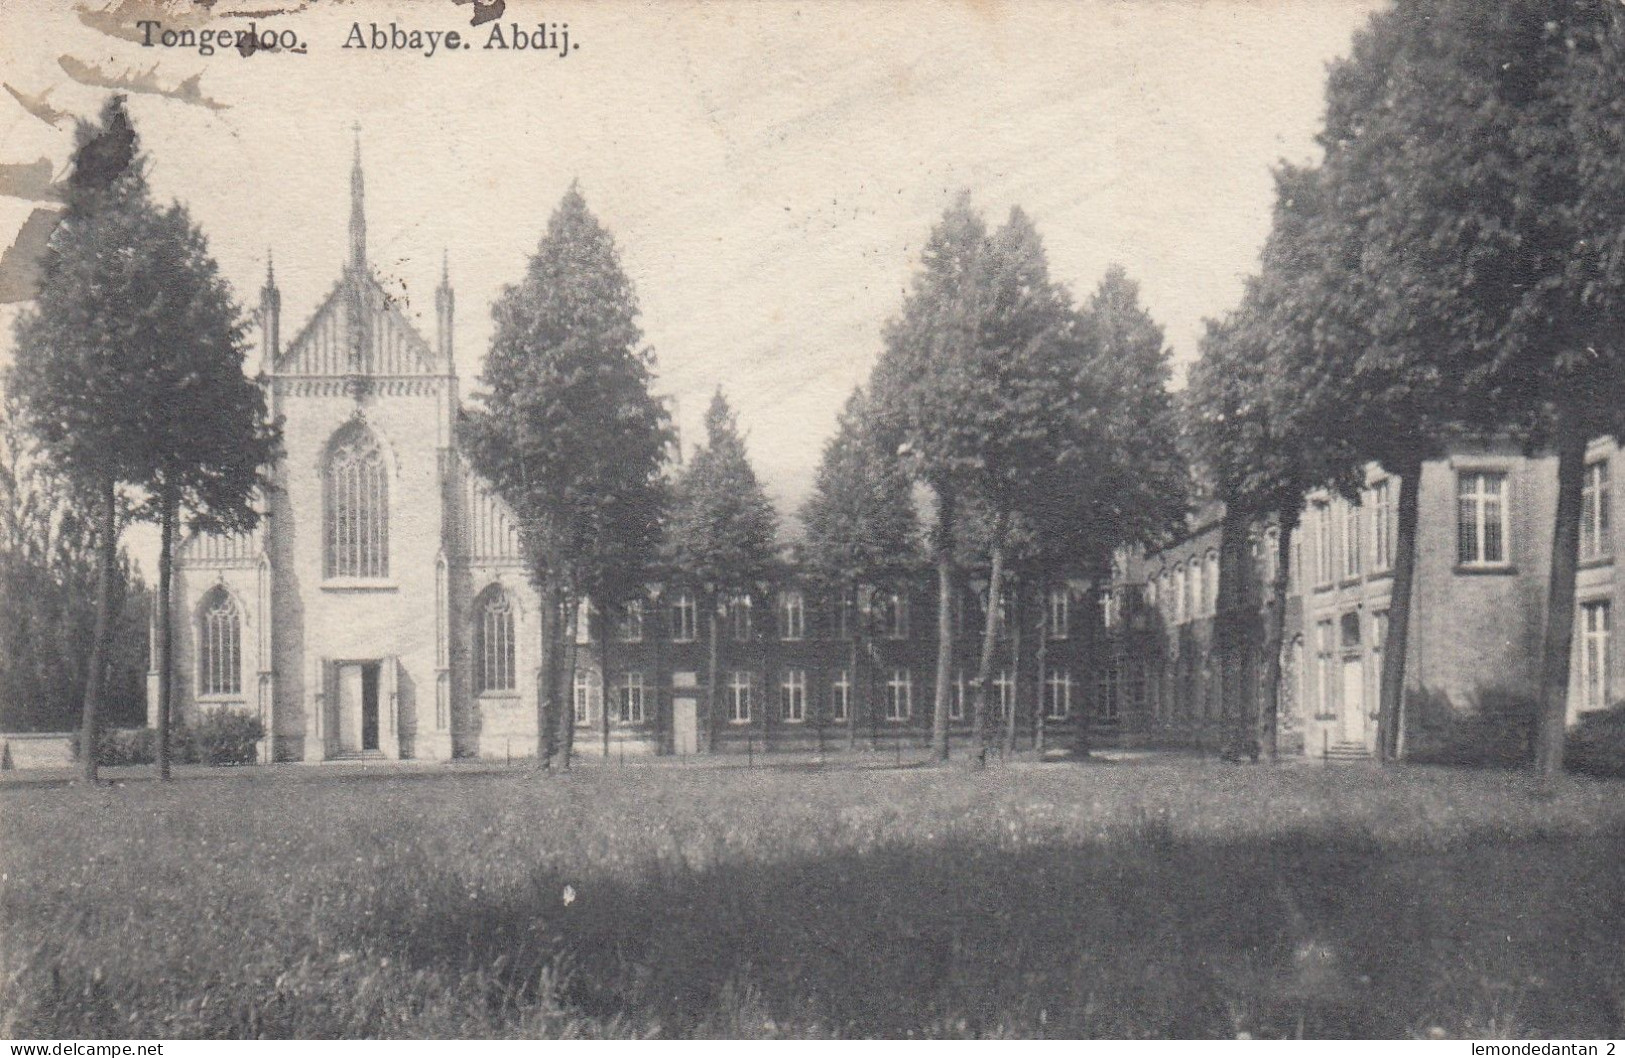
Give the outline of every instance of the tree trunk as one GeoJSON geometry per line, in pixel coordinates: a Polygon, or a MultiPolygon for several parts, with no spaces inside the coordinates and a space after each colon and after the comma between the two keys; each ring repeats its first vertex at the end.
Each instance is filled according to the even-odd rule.
{"type": "Polygon", "coordinates": [[[850,614],[850,624],[847,715],[846,720],[847,748],[849,752],[856,749],[860,701],[862,684],[860,673],[864,648],[862,610],[860,593],[863,589],[854,582],[851,593],[852,607],[850,614]]]}
{"type": "Polygon", "coordinates": [[[1558,450],[1558,488],[1541,670],[1540,696],[1537,717],[1535,766],[1542,783],[1549,785],[1562,771],[1575,606],[1575,590],[1581,522],[1587,436],[1573,416],[1564,415],[1559,425],[1558,450]]]}
{"type": "Polygon", "coordinates": [[[942,763],[949,759],[949,695],[953,672],[953,627],[952,612],[955,577],[953,549],[954,522],[956,508],[952,491],[938,490],[938,519],[933,535],[934,556],[938,576],[937,651],[932,730],[932,758],[942,763]]]}
{"type": "Polygon", "coordinates": [[[1301,502],[1298,507],[1280,512],[1274,572],[1265,620],[1262,650],[1265,671],[1260,690],[1261,697],[1258,737],[1262,752],[1267,760],[1275,762],[1279,755],[1279,705],[1282,676],[1282,652],[1284,648],[1285,614],[1288,595],[1292,534],[1298,530],[1301,513],[1301,502]]]}
{"type": "Polygon", "coordinates": [[[1234,504],[1228,504],[1221,523],[1219,559],[1219,578],[1215,628],[1217,642],[1222,715],[1227,722],[1226,747],[1220,752],[1223,757],[1236,759],[1249,754],[1255,757],[1253,693],[1245,684],[1245,656],[1250,644],[1250,628],[1257,618],[1256,610],[1248,606],[1251,563],[1249,544],[1249,518],[1234,504]]]}
{"type": "Polygon", "coordinates": [[[611,731],[610,716],[612,699],[618,705],[618,693],[613,681],[611,640],[615,632],[610,613],[610,605],[606,603],[603,607],[591,611],[590,628],[595,626],[599,647],[598,651],[601,691],[600,730],[603,756],[607,762],[611,754],[611,731]]]}
{"type": "Polygon", "coordinates": [[[1011,666],[1011,677],[1012,699],[1006,712],[1001,753],[1002,759],[1009,762],[1015,751],[1020,682],[1023,612],[1021,584],[1019,580],[1012,585],[1011,666]]]}
{"type": "Polygon", "coordinates": [[[718,638],[719,630],[718,607],[719,602],[715,591],[709,593],[708,640],[707,716],[706,720],[707,740],[707,752],[714,753],[718,751],[718,741],[720,726],[718,703],[719,654],[718,638]]]}
{"type": "Polygon", "coordinates": [[[1039,614],[1035,663],[1038,692],[1035,715],[1034,750],[1041,758],[1044,751],[1048,708],[1046,699],[1047,657],[1047,644],[1049,637],[1049,616],[1050,608],[1048,593],[1051,589],[1047,581],[1040,585],[1039,614]]]}
{"type": "MultiPolygon", "coordinates": [[[[579,627],[579,598],[572,592],[561,592],[563,616],[561,631],[559,678],[559,751],[562,771],[571,769],[575,731],[574,688],[578,654],[577,642],[579,627]]],[[[590,717],[590,676],[586,683],[588,712],[590,717]]]]}
{"type": "MultiPolygon", "coordinates": [[[[1098,602],[1102,583],[1109,581],[1109,574],[1103,576],[1098,571],[1090,578],[1090,598],[1081,622],[1084,630],[1084,653],[1088,661],[1088,669],[1084,678],[1084,687],[1097,686],[1103,687],[1107,646],[1104,631],[1104,614],[1098,602]]],[[[1097,705],[1088,690],[1080,696],[1082,700],[1075,727],[1074,742],[1074,756],[1080,759],[1090,758],[1092,751],[1092,730],[1093,714],[1097,705]]],[[[1104,568],[1110,570],[1109,559],[1104,568]]]]}
{"type": "Polygon", "coordinates": [[[558,738],[557,713],[557,678],[560,659],[558,649],[558,628],[561,623],[557,589],[551,577],[545,577],[539,586],[539,660],[536,683],[537,763],[543,767],[550,767],[557,750],[558,738]]]}
{"type": "Polygon", "coordinates": [[[110,633],[113,621],[112,604],[114,570],[117,560],[117,499],[115,482],[109,480],[102,483],[100,521],[97,532],[98,567],[96,612],[84,701],[80,744],[84,780],[94,784],[98,777],[97,753],[99,746],[98,714],[104,689],[110,633]]]}
{"type": "Polygon", "coordinates": [[[157,725],[157,761],[160,780],[168,781],[171,777],[171,734],[173,699],[173,563],[175,527],[178,516],[178,498],[166,488],[161,498],[159,572],[156,639],[158,696],[157,725]]]}
{"type": "MultiPolygon", "coordinates": [[[[995,542],[991,549],[990,575],[987,591],[983,636],[973,708],[971,740],[971,761],[974,768],[985,766],[986,749],[985,730],[989,684],[999,628],[1000,607],[999,600],[1003,574],[1003,544],[995,542]]],[[[994,529],[995,541],[1002,535],[1003,518],[996,518],[994,529]]]]}
{"type": "Polygon", "coordinates": [[[1396,540],[1387,632],[1383,648],[1378,724],[1378,754],[1383,763],[1397,761],[1404,718],[1404,694],[1409,625],[1415,573],[1421,468],[1420,459],[1397,468],[1401,479],[1397,513],[1396,540]]]}

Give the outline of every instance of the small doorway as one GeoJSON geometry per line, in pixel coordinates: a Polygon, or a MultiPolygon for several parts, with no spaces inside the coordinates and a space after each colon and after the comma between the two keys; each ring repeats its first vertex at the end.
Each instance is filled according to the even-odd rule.
{"type": "Polygon", "coordinates": [[[379,687],[380,665],[376,661],[361,665],[361,750],[366,751],[377,751],[379,747],[379,687]]]}
{"type": "Polygon", "coordinates": [[[673,698],[674,752],[680,755],[698,754],[697,729],[697,698],[690,696],[677,696],[673,698]]]}
{"type": "Polygon", "coordinates": [[[381,664],[373,662],[345,662],[337,664],[339,751],[347,753],[375,751],[379,749],[379,696],[381,664]]]}
{"type": "Polygon", "coordinates": [[[1342,672],[1341,739],[1345,742],[1364,744],[1366,734],[1366,713],[1364,665],[1361,658],[1344,658],[1342,672]]]}

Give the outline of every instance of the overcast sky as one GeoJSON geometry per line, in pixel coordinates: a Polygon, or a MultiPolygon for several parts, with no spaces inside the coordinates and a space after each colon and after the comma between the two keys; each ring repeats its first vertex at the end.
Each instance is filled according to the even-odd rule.
{"type": "MultiPolygon", "coordinates": [[[[517,279],[572,178],[616,239],[641,301],[645,334],[658,355],[660,391],[678,397],[685,446],[692,447],[708,395],[720,383],[740,414],[758,470],[786,512],[802,500],[846,392],[866,378],[932,224],[962,187],[995,223],[1015,203],[1036,218],[1055,273],[1082,299],[1114,260],[1136,278],[1184,373],[1205,318],[1232,307],[1268,228],[1273,163],[1313,159],[1327,62],[1342,54],[1375,4],[1366,0],[1254,0],[1250,2],[595,4],[508,2],[505,23],[568,22],[570,55],[485,50],[490,27],[469,28],[470,7],[443,3],[321,3],[316,10],[257,18],[259,26],[297,31],[308,53],[241,55],[141,47],[135,20],[151,16],[182,26],[188,6],[125,2],[100,16],[42,0],[8,0],[0,9],[0,80],[65,112],[92,114],[108,92],[69,77],[62,55],[113,76],[149,71],[164,90],[200,72],[199,92],[223,110],[147,92],[130,96],[156,193],[187,205],[245,304],[255,298],[273,250],[287,336],[296,332],[337,277],[345,254],[352,122],[361,122],[371,259],[432,340],[433,295],[444,248],[458,299],[458,362],[466,393],[476,386],[496,292],[517,279]],[[463,32],[476,46],[436,57],[341,48],[354,21],[463,32]]],[[[71,151],[71,121],[54,128],[0,93],[0,163],[48,159],[60,175],[71,151]]],[[[8,242],[35,204],[0,197],[0,226],[8,242]]],[[[245,26],[221,0],[213,26],[245,26]]],[[[11,342],[9,307],[0,349],[11,342]]]]}

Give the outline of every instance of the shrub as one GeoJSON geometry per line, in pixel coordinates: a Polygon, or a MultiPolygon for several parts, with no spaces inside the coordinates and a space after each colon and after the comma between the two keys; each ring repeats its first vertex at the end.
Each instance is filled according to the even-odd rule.
{"type": "Polygon", "coordinates": [[[255,763],[258,742],[265,737],[265,727],[257,717],[222,708],[204,712],[188,733],[190,761],[213,765],[242,765],[255,763]]]}
{"type": "MultiPolygon", "coordinates": [[[[99,734],[97,749],[97,764],[104,767],[154,763],[156,759],[156,731],[151,728],[130,729],[103,729],[99,734]]],[[[70,748],[73,759],[77,760],[81,758],[80,732],[75,731],[70,734],[70,748]]]]}
{"type": "Polygon", "coordinates": [[[1482,690],[1471,709],[1457,710],[1444,695],[1423,690],[1407,692],[1407,714],[1417,720],[1408,741],[1407,756],[1417,762],[1456,765],[1519,766],[1532,760],[1537,703],[1535,699],[1498,688],[1482,690]]]}
{"type": "MultiPolygon", "coordinates": [[[[171,729],[171,760],[178,764],[239,765],[256,763],[257,742],[265,736],[265,728],[257,717],[222,708],[203,713],[193,725],[177,724],[171,729]]],[[[100,733],[97,764],[101,766],[117,766],[156,763],[157,733],[153,728],[105,729],[100,733]]],[[[80,758],[79,732],[70,735],[71,752],[75,761],[80,758]]]]}
{"type": "Polygon", "coordinates": [[[1579,773],[1605,777],[1625,777],[1625,701],[1609,709],[1584,714],[1577,725],[1567,733],[1565,753],[1565,765],[1568,770],[1579,773]]]}

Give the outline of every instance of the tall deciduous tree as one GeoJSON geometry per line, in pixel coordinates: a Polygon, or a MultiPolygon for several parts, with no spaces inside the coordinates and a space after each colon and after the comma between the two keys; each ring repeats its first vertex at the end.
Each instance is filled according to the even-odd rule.
{"type": "Polygon", "coordinates": [[[910,482],[895,452],[879,438],[866,395],[859,388],[851,394],[841,414],[835,436],[826,443],[812,493],[800,512],[805,531],[804,552],[807,562],[822,585],[836,595],[853,620],[849,669],[852,699],[847,708],[848,748],[855,744],[858,725],[873,705],[865,691],[870,682],[859,677],[867,656],[867,595],[877,586],[917,569],[919,557],[918,529],[910,482]]]}
{"type": "Polygon", "coordinates": [[[52,466],[93,500],[98,557],[96,617],[85,689],[82,740],[85,778],[95,782],[98,715],[104,692],[110,634],[119,616],[114,612],[119,543],[119,496],[121,487],[144,485],[154,477],[156,420],[168,414],[147,376],[143,340],[148,317],[157,303],[164,264],[150,253],[160,216],[152,206],[139,160],[136,135],[120,96],[106,103],[97,122],[79,124],[65,212],[42,261],[38,300],[16,323],[15,361],[5,384],[52,466]]]}
{"type": "MultiPolygon", "coordinates": [[[[27,605],[0,606],[0,731],[59,731],[72,724],[82,709],[96,610],[97,549],[91,519],[69,483],[54,475],[36,452],[36,445],[9,408],[0,410],[0,599],[27,600],[27,605]]],[[[114,608],[120,615],[113,630],[104,679],[107,708],[100,714],[103,726],[144,722],[148,640],[148,592],[127,554],[120,556],[114,586],[114,608]]]]}
{"type": "Polygon", "coordinates": [[[718,697],[718,609],[727,598],[749,595],[773,573],[775,567],[777,519],[771,503],[751,467],[736,417],[719,387],[705,415],[706,439],[675,484],[669,527],[668,547],[673,569],[704,591],[708,625],[707,734],[709,748],[715,751],[720,721],[718,697]]]}
{"type": "MultiPolygon", "coordinates": [[[[495,331],[485,365],[480,406],[465,412],[460,431],[474,466],[517,511],[528,571],[542,598],[542,673],[538,696],[538,756],[547,764],[561,745],[567,767],[573,733],[573,712],[564,705],[570,682],[565,643],[576,601],[590,598],[601,616],[612,612],[640,589],[658,544],[665,499],[662,471],[672,438],[668,415],[650,392],[655,356],[642,340],[635,294],[611,238],[573,184],[556,210],[521,283],[506,288],[493,307],[495,331]]],[[[595,632],[606,650],[609,636],[600,615],[595,632]]],[[[601,657],[606,693],[609,686],[608,657],[601,657]]]]}

